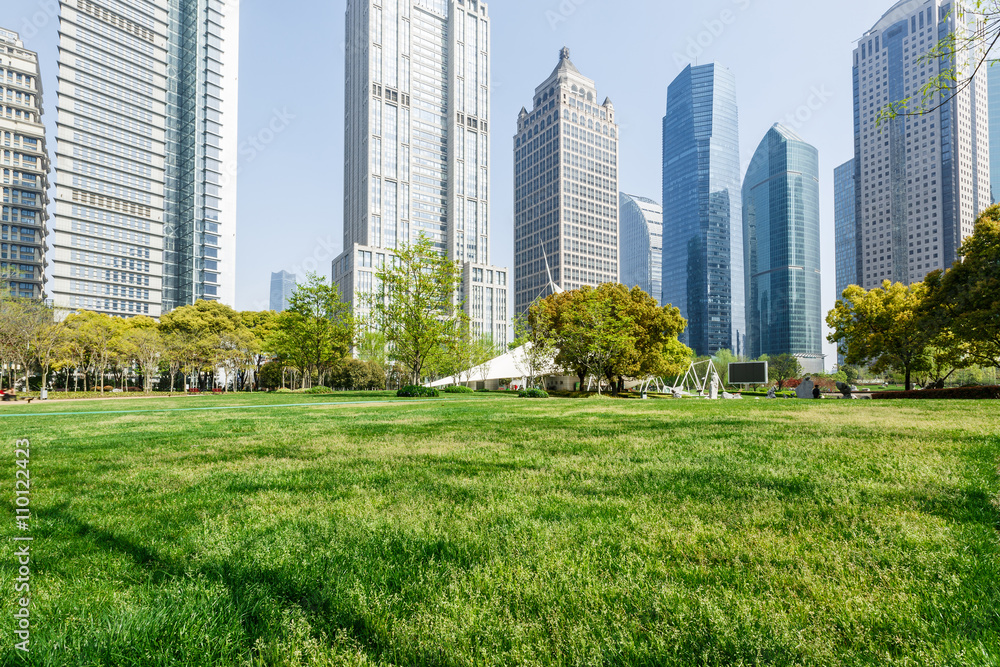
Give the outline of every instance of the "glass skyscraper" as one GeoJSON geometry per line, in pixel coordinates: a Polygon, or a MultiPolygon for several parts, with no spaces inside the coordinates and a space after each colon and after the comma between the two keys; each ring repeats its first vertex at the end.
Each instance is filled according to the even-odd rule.
{"type": "Polygon", "coordinates": [[[284,271],[272,273],[271,277],[269,310],[277,312],[284,312],[289,306],[289,301],[296,287],[296,275],[284,271]]]}
{"type": "Polygon", "coordinates": [[[220,0],[81,0],[60,3],[59,99],[57,120],[54,297],[56,307],[65,310],[88,309],[119,316],[148,315],[153,317],[201,298],[235,303],[235,173],[225,173],[223,163],[236,164],[239,3],[220,0]]]}
{"type": "Polygon", "coordinates": [[[990,159],[991,171],[990,175],[991,195],[991,203],[997,203],[1000,199],[1000,67],[990,65],[987,76],[988,87],[990,159]]]}
{"type": "MultiPolygon", "coordinates": [[[[855,161],[852,159],[834,170],[835,248],[836,256],[836,298],[840,299],[848,286],[858,284],[857,271],[857,222],[855,172],[855,161]]],[[[844,366],[844,355],[838,353],[838,365],[844,366]]]]}
{"type": "Polygon", "coordinates": [[[613,105],[608,97],[600,104],[594,81],[582,75],[570,59],[569,49],[563,47],[557,67],[536,89],[531,113],[524,108],[520,111],[515,139],[515,233],[516,311],[524,313],[536,298],[548,296],[554,284],[565,290],[619,281],[618,159],[618,128],[613,105]]]}
{"type": "Polygon", "coordinates": [[[886,280],[908,284],[920,281],[931,271],[950,267],[963,240],[972,233],[975,219],[990,204],[990,166],[986,71],[981,70],[964,86],[921,107],[921,88],[932,78],[954,66],[945,57],[925,57],[939,42],[952,34],[965,35],[969,29],[965,22],[972,14],[961,15],[951,0],[900,0],[860,39],[854,52],[855,174],[857,222],[857,280],[865,290],[879,286],[886,280]],[[879,123],[879,114],[887,105],[913,98],[913,116],[901,115],[879,123]]]}
{"type": "Polygon", "coordinates": [[[765,136],[752,158],[743,183],[743,230],[745,246],[746,286],[747,356],[753,358],[791,354],[798,357],[806,373],[823,373],[820,253],[819,177],[818,151],[785,126],[776,124],[765,136]]]}
{"type": "Polygon", "coordinates": [[[347,54],[346,69],[344,251],[333,263],[333,278],[343,297],[361,315],[365,310],[365,295],[375,289],[375,273],[401,244],[414,244],[423,233],[441,254],[461,264],[463,277],[459,298],[465,302],[474,332],[504,347],[508,340],[508,270],[490,265],[489,183],[490,77],[490,24],[486,4],[477,0],[348,0],[346,15],[347,54]]]}
{"type": "Polygon", "coordinates": [[[629,287],[638,286],[659,302],[662,294],[663,213],[661,204],[647,198],[620,193],[619,204],[619,236],[620,282],[629,287]]]}
{"type": "Polygon", "coordinates": [[[847,286],[857,283],[856,212],[855,161],[852,159],[834,170],[834,200],[836,247],[836,296],[839,300],[847,286]]]}
{"type": "Polygon", "coordinates": [[[712,355],[722,349],[729,349],[740,355],[744,354],[745,338],[744,268],[738,125],[734,75],[718,63],[687,67],[668,87],[666,116],[663,121],[663,289],[661,303],[676,306],[689,323],[681,339],[700,355],[712,355]]]}
{"type": "Polygon", "coordinates": [[[41,118],[43,111],[42,85],[37,54],[26,49],[17,33],[0,28],[0,95],[0,173],[2,180],[2,240],[0,244],[0,289],[11,296],[25,298],[40,298],[44,297],[47,239],[48,174],[50,167],[46,144],[46,133],[41,118]]]}

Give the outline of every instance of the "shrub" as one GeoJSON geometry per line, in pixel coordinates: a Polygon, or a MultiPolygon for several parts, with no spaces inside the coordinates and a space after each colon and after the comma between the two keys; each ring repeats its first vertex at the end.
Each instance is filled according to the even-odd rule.
{"type": "Polygon", "coordinates": [[[548,398],[549,394],[545,391],[540,389],[529,389],[525,390],[520,390],[517,395],[521,398],[548,398]]]}
{"type": "Polygon", "coordinates": [[[474,390],[468,387],[459,385],[455,385],[447,387],[443,390],[445,393],[452,394],[468,394],[475,393],[474,390]]]}
{"type": "Polygon", "coordinates": [[[934,389],[914,391],[894,391],[872,392],[872,399],[958,399],[971,400],[1000,399],[1000,386],[985,386],[983,387],[967,387],[948,389],[934,389]]]}
{"type": "Polygon", "coordinates": [[[433,388],[418,386],[409,386],[401,389],[397,392],[397,397],[422,398],[439,397],[439,393],[437,389],[433,388]]]}
{"type": "Polygon", "coordinates": [[[803,380],[798,378],[793,379],[789,379],[784,383],[784,387],[788,389],[795,389],[801,385],[803,380]]]}
{"type": "Polygon", "coordinates": [[[213,394],[220,394],[224,393],[224,390],[216,387],[211,390],[213,394]]]}
{"type": "Polygon", "coordinates": [[[301,391],[301,393],[306,394],[314,395],[323,394],[332,394],[333,390],[327,387],[323,386],[319,386],[306,389],[301,391]]]}
{"type": "Polygon", "coordinates": [[[292,389],[281,387],[276,390],[276,393],[293,393],[292,389]]]}
{"type": "Polygon", "coordinates": [[[189,390],[188,388],[188,393],[193,394],[200,394],[201,390],[197,388],[190,388],[189,390]]]}
{"type": "Polygon", "coordinates": [[[112,386],[104,386],[103,389],[105,392],[109,392],[114,390],[114,387],[112,386]]]}

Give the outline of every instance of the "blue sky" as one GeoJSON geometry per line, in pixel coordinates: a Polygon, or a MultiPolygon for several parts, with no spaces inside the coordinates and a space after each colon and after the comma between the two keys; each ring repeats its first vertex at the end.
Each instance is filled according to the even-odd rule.
{"type": "MultiPolygon", "coordinates": [[[[512,143],[519,108],[530,105],[534,88],[553,70],[561,47],[569,46],[574,64],[614,101],[621,129],[620,188],[627,192],[661,200],[661,125],[668,83],[690,62],[720,62],[736,75],[740,120],[741,157],[744,169],[761,139],[774,122],[784,121],[819,150],[821,165],[824,317],[835,301],[832,169],[853,156],[851,56],[855,40],[876,22],[892,1],[843,0],[835,5],[794,0],[708,0],[700,2],[651,2],[596,0],[496,0],[488,4],[492,22],[492,261],[512,267],[513,166],[512,143]]],[[[237,308],[266,309],[270,273],[277,270],[330,272],[330,262],[342,247],[344,23],[345,0],[289,3],[245,0],[241,1],[240,111],[239,136],[246,143],[257,137],[259,149],[243,151],[239,168],[237,308]],[[262,130],[286,126],[274,135],[262,130]]],[[[21,32],[27,47],[40,52],[45,90],[46,121],[55,136],[57,0],[2,0],[0,26],[21,32]]]]}

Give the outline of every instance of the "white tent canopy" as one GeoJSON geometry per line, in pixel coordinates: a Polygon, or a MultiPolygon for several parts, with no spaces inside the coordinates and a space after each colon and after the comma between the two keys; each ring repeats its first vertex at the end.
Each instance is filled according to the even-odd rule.
{"type": "MultiPolygon", "coordinates": [[[[479,382],[498,381],[504,379],[525,378],[530,367],[526,352],[530,347],[530,342],[488,362],[471,369],[460,377],[454,376],[442,379],[428,385],[435,388],[473,382],[479,382]]],[[[559,372],[551,362],[546,368],[536,369],[537,375],[551,375],[559,372]]]]}

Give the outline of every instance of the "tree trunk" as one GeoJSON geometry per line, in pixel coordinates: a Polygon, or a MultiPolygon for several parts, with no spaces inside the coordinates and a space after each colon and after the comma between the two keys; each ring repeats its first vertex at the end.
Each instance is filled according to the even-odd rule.
{"type": "Polygon", "coordinates": [[[908,365],[905,369],[905,390],[910,391],[912,386],[911,381],[911,370],[908,365]]]}

